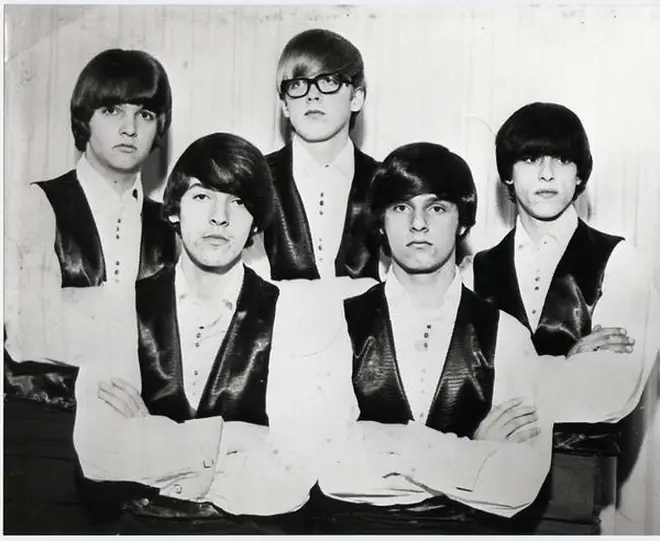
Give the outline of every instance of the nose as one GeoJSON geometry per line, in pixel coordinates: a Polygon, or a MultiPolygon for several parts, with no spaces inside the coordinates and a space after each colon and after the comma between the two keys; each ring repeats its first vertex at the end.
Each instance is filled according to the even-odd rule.
{"type": "Polygon", "coordinates": [[[322,94],[319,89],[317,85],[316,81],[310,83],[310,85],[306,98],[309,101],[316,101],[320,99],[322,94]]]}
{"type": "Polygon", "coordinates": [[[216,200],[211,206],[209,212],[209,220],[212,225],[219,226],[226,226],[228,223],[228,213],[224,202],[216,200]]]}
{"type": "Polygon", "coordinates": [[[131,114],[124,115],[121,125],[121,133],[130,136],[135,136],[137,133],[137,121],[135,115],[131,114]]]}
{"type": "Polygon", "coordinates": [[[553,159],[549,156],[544,156],[541,163],[540,176],[541,180],[548,181],[554,179],[554,170],[553,159]]]}
{"type": "Polygon", "coordinates": [[[411,216],[411,222],[410,227],[412,231],[417,232],[421,232],[427,230],[428,226],[425,213],[423,209],[418,209],[413,212],[411,216]]]}

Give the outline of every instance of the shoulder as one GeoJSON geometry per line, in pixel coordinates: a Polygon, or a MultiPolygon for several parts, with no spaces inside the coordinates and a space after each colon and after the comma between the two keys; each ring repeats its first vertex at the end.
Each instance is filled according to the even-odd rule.
{"type": "Polygon", "coordinates": [[[356,146],[355,147],[355,166],[356,174],[363,176],[367,176],[371,177],[381,163],[377,161],[372,157],[365,153],[356,146]]]}
{"type": "Polygon", "coordinates": [[[472,263],[477,266],[480,262],[498,254],[499,253],[506,250],[509,244],[513,242],[513,238],[515,234],[515,229],[511,229],[498,243],[486,249],[480,251],[475,254],[472,259],[472,263]]]}
{"type": "Polygon", "coordinates": [[[278,300],[280,293],[279,287],[265,280],[257,274],[254,270],[249,267],[244,265],[245,281],[246,286],[255,291],[264,299],[278,300]]]}
{"type": "Polygon", "coordinates": [[[345,311],[347,315],[356,315],[362,317],[368,318],[370,309],[374,308],[385,299],[385,283],[378,283],[363,293],[344,299],[344,305],[345,311]]]}
{"type": "Polygon", "coordinates": [[[288,143],[282,147],[278,150],[270,153],[265,156],[266,160],[268,164],[271,168],[275,168],[280,167],[289,160],[291,159],[292,151],[292,147],[291,143],[288,143]]]}

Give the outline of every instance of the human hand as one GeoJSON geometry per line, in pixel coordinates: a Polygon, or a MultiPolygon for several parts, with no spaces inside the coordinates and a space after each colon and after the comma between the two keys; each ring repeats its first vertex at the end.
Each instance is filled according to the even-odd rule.
{"type": "Polygon", "coordinates": [[[635,340],[627,335],[627,330],[619,327],[603,327],[596,325],[590,334],[583,337],[575,344],[567,354],[567,358],[579,353],[593,352],[598,351],[612,351],[616,353],[632,353],[635,340]]]}
{"type": "Polygon", "coordinates": [[[119,378],[113,378],[109,381],[100,382],[98,388],[97,396],[125,418],[145,417],[150,414],[143,401],[139,391],[129,383],[119,378]]]}
{"type": "Polygon", "coordinates": [[[522,443],[540,434],[540,428],[536,423],[539,418],[535,407],[524,405],[522,399],[516,398],[502,403],[492,408],[488,414],[480,424],[473,437],[474,440],[509,441],[522,443]]]}

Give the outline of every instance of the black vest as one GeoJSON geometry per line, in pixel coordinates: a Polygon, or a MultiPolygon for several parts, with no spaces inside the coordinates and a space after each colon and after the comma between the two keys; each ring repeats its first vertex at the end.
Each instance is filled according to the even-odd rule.
{"type": "MultiPolygon", "coordinates": [[[[292,146],[290,142],[280,150],[266,156],[273,176],[275,192],[275,209],[272,223],[264,232],[264,245],[270,263],[272,279],[319,279],[319,273],[316,266],[313,246],[307,216],[293,177],[292,146]]],[[[355,147],[355,171],[349,195],[341,244],[335,260],[335,271],[337,276],[348,276],[352,278],[370,277],[378,280],[379,240],[369,223],[369,193],[371,181],[378,163],[355,147]]]]}
{"type": "MultiPolygon", "coordinates": [[[[544,304],[537,329],[533,331],[532,338],[537,351],[541,355],[565,355],[578,340],[591,332],[591,315],[602,293],[602,284],[607,263],[612,251],[621,238],[602,233],[586,225],[583,221],[579,219],[577,228],[555,270],[544,304]]],[[[519,289],[514,262],[514,229],[497,246],[476,255],[474,259],[474,290],[479,296],[515,317],[531,330],[519,289]]]]}
{"type": "MultiPolygon", "coordinates": [[[[77,178],[75,169],[55,179],[35,183],[44,191],[54,211],[57,228],[54,248],[60,264],[62,275],[62,287],[96,287],[106,281],[106,268],[99,234],[86,198],[77,178]]],[[[78,371],[77,367],[60,366],[34,362],[15,362],[5,352],[4,369],[5,392],[9,395],[41,402],[60,408],[72,409],[76,406],[73,390],[78,371]]],[[[176,233],[161,216],[161,204],[145,198],[142,211],[142,232],[139,277],[151,276],[161,268],[174,265],[178,257],[176,233]]]]}
{"type": "MultiPolygon", "coordinates": [[[[97,287],[107,280],[105,262],[99,234],[83,190],[78,181],[75,169],[55,179],[36,183],[45,193],[54,211],[57,227],[55,249],[62,270],[62,287],[97,287]]],[[[178,255],[176,234],[161,214],[162,204],[144,197],[142,213],[142,231],[140,261],[138,278],[143,278],[154,274],[164,267],[175,263],[178,255]]]]}
{"type": "MultiPolygon", "coordinates": [[[[582,337],[591,333],[593,311],[602,293],[602,284],[607,263],[612,251],[622,238],[599,232],[579,220],[577,228],[556,268],[546,297],[537,329],[531,335],[538,355],[566,355],[574,344],[582,337]]],[[[514,264],[514,229],[498,245],[474,256],[474,290],[481,297],[515,317],[531,330],[521,297],[514,264]]],[[[618,426],[607,423],[561,423],[554,426],[554,448],[560,450],[609,454],[618,452],[618,426]]]]}
{"type": "Polygon", "coordinates": [[[177,320],[174,282],[175,270],[168,268],[149,278],[136,282],[136,293],[139,339],[139,356],[142,384],[142,399],[152,415],[163,415],[178,422],[196,418],[221,416],[227,421],[241,421],[268,426],[266,408],[266,392],[273,326],[279,290],[259,277],[250,269],[245,268],[245,276],[233,317],[215,361],[196,412],[190,405],[184,393],[181,353],[177,320]]]}
{"type": "MultiPolygon", "coordinates": [[[[494,357],[499,319],[499,312],[463,286],[456,320],[444,366],[428,415],[426,425],[442,432],[471,437],[490,409],[494,382],[494,357]]],[[[388,308],[384,291],[384,284],[378,284],[364,294],[345,301],[345,313],[353,348],[353,384],[360,410],[359,420],[369,420],[384,423],[406,423],[413,418],[402,384],[398,368],[388,308]]]]}

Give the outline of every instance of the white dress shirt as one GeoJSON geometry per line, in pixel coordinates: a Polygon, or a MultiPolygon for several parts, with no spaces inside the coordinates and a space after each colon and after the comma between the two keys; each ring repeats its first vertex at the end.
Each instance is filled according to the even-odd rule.
{"type": "Polygon", "coordinates": [[[101,242],[108,280],[102,286],[81,288],[72,287],[62,288],[61,268],[54,247],[57,229],[54,211],[41,188],[32,184],[23,189],[19,198],[21,210],[19,218],[6,233],[6,276],[5,289],[7,296],[5,320],[7,336],[6,349],[17,363],[24,360],[78,364],[83,356],[89,358],[85,351],[94,352],[113,340],[104,321],[114,317],[116,307],[126,303],[133,305],[135,279],[139,268],[143,193],[140,176],[136,177],[133,186],[120,195],[112,187],[109,181],[100,176],[83,156],[76,165],[76,173],[94,218],[101,242]]]}
{"type": "Polygon", "coordinates": [[[182,368],[185,395],[193,409],[197,408],[218,352],[229,328],[237,303],[244,277],[244,267],[238,264],[230,270],[221,301],[211,310],[197,299],[191,291],[180,263],[176,266],[175,279],[175,297],[177,301],[176,311],[181,350],[182,368]]]}
{"type": "MultiPolygon", "coordinates": [[[[293,178],[301,199],[308,222],[316,265],[321,279],[335,277],[335,260],[341,244],[346,218],[348,200],[355,170],[354,145],[349,137],[345,146],[331,163],[319,163],[308,151],[301,142],[299,137],[295,133],[292,140],[292,166],[293,178]]],[[[262,276],[270,276],[270,269],[263,245],[263,238],[259,235],[255,240],[255,244],[245,253],[245,263],[262,276]]]]}
{"type": "MultiPolygon", "coordinates": [[[[336,415],[344,417],[345,432],[335,434],[336,446],[321,473],[320,486],[331,497],[353,502],[386,505],[415,503],[441,493],[473,507],[504,516],[512,516],[534,501],[549,469],[552,443],[552,423],[557,422],[615,422],[630,412],[640,398],[639,382],[647,366],[622,356],[610,356],[603,360],[585,355],[572,357],[570,363],[562,357],[537,357],[527,329],[511,316],[501,312],[496,343],[493,406],[513,398],[520,398],[537,408],[540,418],[541,435],[524,443],[477,441],[442,433],[426,427],[420,412],[429,407],[433,396],[413,397],[412,393],[436,388],[439,366],[427,380],[413,353],[413,364],[405,357],[416,350],[419,331],[402,335],[407,321],[418,318],[411,303],[402,300],[398,284],[386,288],[386,296],[392,320],[397,360],[406,394],[416,419],[404,426],[349,421],[357,419],[358,407],[350,381],[352,350],[347,333],[340,334],[335,344],[334,358],[345,360],[336,364],[333,386],[340,402],[351,406],[336,409],[336,415]],[[597,372],[603,375],[598,386],[593,385],[593,375],[597,372]]],[[[445,359],[449,339],[432,338],[434,327],[429,336],[429,358],[445,359]]],[[[458,276],[447,291],[447,313],[455,312],[453,305],[460,282],[458,276]]],[[[445,325],[443,331],[449,333],[454,325],[445,325]]]]}
{"type": "MultiPolygon", "coordinates": [[[[317,477],[320,439],[326,422],[331,425],[328,394],[323,382],[331,368],[329,360],[313,354],[322,349],[330,331],[338,327],[337,320],[317,331],[314,324],[318,319],[305,317],[314,310],[300,302],[300,291],[283,286],[280,291],[274,326],[266,395],[266,409],[270,426],[264,427],[242,422],[224,422],[221,417],[193,419],[180,424],[164,416],[150,416],[126,419],[97,397],[98,383],[121,377],[140,391],[141,381],[135,335],[116,328],[117,343],[122,343],[123,352],[114,349],[112,362],[85,363],[79,374],[76,386],[77,415],[74,433],[74,441],[85,477],[95,480],[135,481],[157,487],[163,495],[195,501],[209,501],[234,514],[272,515],[296,510],[304,504],[317,477]]],[[[203,364],[208,372],[218,350],[208,347],[206,354],[210,360],[193,359],[199,356],[183,350],[184,375],[198,369],[201,384],[203,364]]],[[[235,281],[229,283],[226,297],[234,299],[235,281]]],[[[186,384],[186,395],[194,401],[197,391],[186,384]]],[[[183,313],[177,317],[184,329],[195,324],[183,321],[183,313]]],[[[175,283],[181,285],[180,269],[177,264],[175,283]]],[[[191,305],[185,314],[193,314],[191,305]]],[[[181,300],[182,287],[176,294],[181,300]]],[[[182,336],[182,350],[186,347],[182,336]]]]}
{"type": "MultiPolygon", "coordinates": [[[[621,404],[621,411],[631,412],[638,402],[656,357],[660,351],[660,335],[657,331],[660,320],[660,296],[654,286],[651,271],[652,267],[632,244],[624,240],[615,245],[605,268],[602,286],[602,294],[592,313],[592,326],[624,328],[635,341],[632,353],[622,354],[604,350],[578,354],[570,357],[571,362],[580,362],[587,357],[594,363],[592,378],[598,376],[599,382],[608,377],[621,377],[624,389],[635,383],[639,386],[630,396],[627,404],[621,404]],[[617,358],[625,362],[630,369],[619,375],[617,358]],[[607,374],[608,366],[612,366],[616,374],[607,374]]],[[[577,226],[577,215],[572,205],[556,222],[557,228],[551,235],[547,235],[535,246],[518,218],[514,240],[514,262],[521,295],[532,329],[536,328],[554,272],[577,226]]],[[[473,288],[474,279],[471,259],[466,259],[461,266],[463,279],[468,287],[473,288]]],[[[601,392],[602,405],[608,402],[608,389],[611,382],[607,381],[604,387],[591,385],[590,392],[601,392]]],[[[557,407],[561,406],[560,402],[574,383],[566,381],[566,391],[557,395],[557,407]]],[[[548,363],[548,377],[556,377],[550,373],[559,366],[548,363]]],[[[612,418],[620,418],[619,413],[612,413],[612,418]]],[[[580,416],[581,410],[578,406],[575,414],[580,416]]],[[[572,391],[579,394],[578,386],[572,391]]]]}

